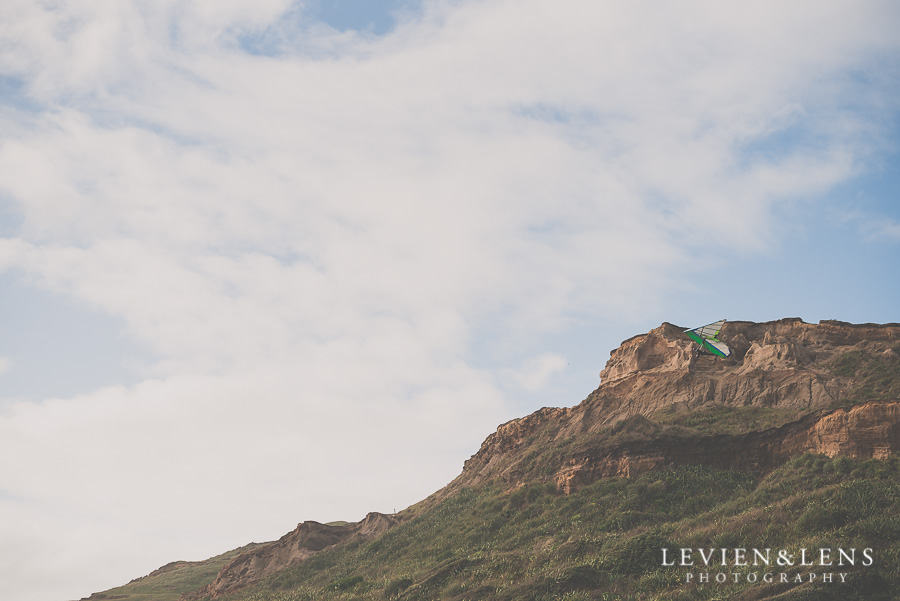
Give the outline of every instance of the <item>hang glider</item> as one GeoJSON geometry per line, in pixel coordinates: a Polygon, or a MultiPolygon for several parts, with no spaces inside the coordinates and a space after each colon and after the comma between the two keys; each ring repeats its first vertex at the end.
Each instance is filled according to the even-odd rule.
{"type": "Polygon", "coordinates": [[[692,329],[688,329],[684,333],[699,345],[695,352],[697,354],[705,352],[720,357],[727,357],[731,354],[731,350],[727,345],[716,338],[726,320],[723,319],[716,322],[692,329]]]}

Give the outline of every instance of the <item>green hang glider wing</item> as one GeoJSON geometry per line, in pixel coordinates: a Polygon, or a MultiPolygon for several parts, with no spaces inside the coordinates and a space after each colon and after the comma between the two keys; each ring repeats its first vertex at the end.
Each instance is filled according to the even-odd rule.
{"type": "Polygon", "coordinates": [[[730,348],[725,344],[716,338],[726,320],[723,319],[716,322],[692,329],[685,330],[685,334],[699,344],[701,350],[720,357],[728,357],[731,353],[730,348]]]}

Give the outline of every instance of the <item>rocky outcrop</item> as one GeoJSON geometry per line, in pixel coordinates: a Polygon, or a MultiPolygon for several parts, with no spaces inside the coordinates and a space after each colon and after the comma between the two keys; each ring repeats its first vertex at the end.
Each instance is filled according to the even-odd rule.
{"type": "Polygon", "coordinates": [[[605,369],[601,373],[601,385],[585,402],[601,404],[600,415],[603,423],[612,423],[634,414],[651,415],[663,407],[675,405],[688,409],[711,403],[742,406],[751,405],[816,409],[833,404],[843,398],[846,383],[835,377],[827,365],[835,356],[853,349],[887,352],[900,340],[900,324],[856,325],[832,321],[809,325],[796,317],[760,324],[748,322],[727,322],[718,336],[734,350],[728,359],[691,355],[692,342],[683,335],[683,328],[666,323],[646,334],[632,338],[613,351],[605,369]]]}
{"type": "Polygon", "coordinates": [[[766,469],[778,465],[792,454],[805,452],[880,457],[897,452],[897,404],[874,403],[828,413],[823,409],[858,399],[847,399],[855,377],[834,370],[834,361],[855,350],[891,362],[900,342],[900,324],[856,325],[831,320],[812,325],[794,317],[768,323],[727,322],[718,337],[734,350],[728,359],[694,355],[683,328],[669,323],[627,340],[613,352],[601,375],[601,385],[579,405],[571,408],[544,408],[526,417],[503,424],[482,445],[447,491],[496,479],[514,486],[535,473],[527,463],[537,452],[543,474],[553,473],[553,481],[566,492],[602,476],[629,475],[671,463],[702,463],[745,469],[766,469]],[[660,411],[687,411],[718,406],[787,408],[803,419],[779,428],[732,437],[704,437],[672,427],[661,427],[648,420],[660,411]],[[573,439],[592,441],[558,453],[546,451],[573,439]],[[631,440],[617,440],[609,435],[618,424],[626,424],[631,440]]]}
{"type": "Polygon", "coordinates": [[[869,403],[835,411],[823,417],[805,434],[805,444],[803,450],[830,456],[844,456],[883,459],[897,453],[900,448],[900,402],[889,403],[869,403]]]}
{"type": "Polygon", "coordinates": [[[192,598],[216,597],[250,585],[293,564],[304,560],[318,552],[341,543],[372,538],[385,532],[398,523],[397,517],[373,512],[368,514],[361,522],[344,525],[329,525],[311,521],[300,523],[296,529],[275,541],[262,544],[253,550],[238,556],[230,564],[220,571],[214,582],[189,597],[192,598]]]}

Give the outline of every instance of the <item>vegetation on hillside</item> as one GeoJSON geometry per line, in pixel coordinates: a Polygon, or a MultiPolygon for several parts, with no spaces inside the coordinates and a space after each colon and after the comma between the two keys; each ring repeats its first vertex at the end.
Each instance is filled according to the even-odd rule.
{"type": "Polygon", "coordinates": [[[871,401],[900,399],[900,362],[895,355],[900,355],[900,344],[896,344],[892,350],[895,356],[889,357],[882,353],[875,353],[864,350],[852,350],[835,357],[828,366],[834,375],[850,380],[850,387],[840,404],[849,405],[871,401]]]}
{"type": "Polygon", "coordinates": [[[717,404],[690,411],[677,411],[669,406],[653,415],[653,420],[659,423],[677,425],[689,429],[699,435],[725,434],[734,435],[777,427],[796,420],[803,414],[802,410],[794,408],[752,406],[736,406],[717,404]]]}
{"type": "Polygon", "coordinates": [[[219,571],[227,565],[236,557],[242,553],[251,550],[259,545],[253,543],[206,560],[193,562],[183,561],[173,562],[144,577],[136,579],[123,586],[114,588],[104,592],[91,595],[91,601],[115,600],[134,601],[178,601],[184,593],[197,590],[214,580],[219,571]]]}
{"type": "Polygon", "coordinates": [[[803,455],[763,478],[695,466],[683,466],[645,474],[634,479],[606,478],[565,497],[548,485],[529,485],[510,492],[495,488],[465,489],[376,540],[326,550],[251,587],[224,597],[229,601],[386,600],[580,600],[764,599],[779,596],[779,600],[828,599],[879,601],[900,595],[900,460],[859,460],[803,455]],[[661,548],[675,550],[683,547],[784,549],[798,556],[801,549],[873,548],[874,565],[837,568],[778,567],[758,568],[713,567],[707,571],[728,573],[726,583],[699,584],[697,568],[661,566],[661,548]],[[787,573],[790,583],[732,582],[732,573],[787,573]],[[806,580],[810,571],[834,573],[834,582],[794,583],[797,574],[806,580]],[[685,582],[688,572],[694,573],[693,582],[685,582]],[[848,574],[842,584],[837,572],[848,574]]]}

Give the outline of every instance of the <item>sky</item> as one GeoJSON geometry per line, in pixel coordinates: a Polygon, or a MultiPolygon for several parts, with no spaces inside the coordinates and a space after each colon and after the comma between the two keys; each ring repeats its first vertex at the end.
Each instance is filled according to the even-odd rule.
{"type": "Polygon", "coordinates": [[[599,384],[599,372],[618,343],[668,321],[686,327],[726,319],[760,321],[791,317],[882,323],[899,321],[900,268],[900,7],[890,1],[630,2],[507,0],[161,0],[6,0],[0,14],[0,599],[65,601],[117,586],[173,560],[200,560],[253,541],[274,540],[302,521],[359,520],[369,511],[393,512],[413,504],[449,482],[497,425],[545,406],[575,406],[599,384]]]}

